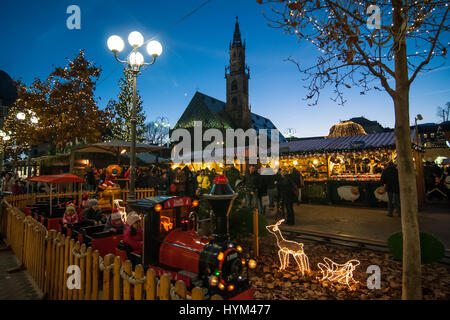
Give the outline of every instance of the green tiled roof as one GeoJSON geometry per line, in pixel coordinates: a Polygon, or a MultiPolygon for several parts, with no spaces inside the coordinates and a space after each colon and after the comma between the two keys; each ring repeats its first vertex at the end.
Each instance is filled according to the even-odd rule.
{"type": "Polygon", "coordinates": [[[201,121],[203,128],[231,129],[234,127],[231,120],[224,111],[225,107],[225,103],[221,101],[206,95],[197,91],[175,126],[174,129],[181,128],[190,128],[194,126],[194,121],[201,121]]]}

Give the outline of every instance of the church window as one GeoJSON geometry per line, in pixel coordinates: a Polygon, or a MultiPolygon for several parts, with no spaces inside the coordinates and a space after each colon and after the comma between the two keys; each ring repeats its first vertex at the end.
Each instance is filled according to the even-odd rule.
{"type": "Polygon", "coordinates": [[[235,80],[233,80],[231,84],[231,90],[233,91],[237,90],[237,81],[235,80]]]}

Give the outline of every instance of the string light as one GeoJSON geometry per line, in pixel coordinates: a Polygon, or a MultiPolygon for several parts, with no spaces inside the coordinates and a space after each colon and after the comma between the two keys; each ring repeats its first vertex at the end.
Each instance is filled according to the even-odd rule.
{"type": "Polygon", "coordinates": [[[352,284],[356,284],[359,282],[353,279],[353,272],[360,263],[358,260],[351,260],[343,264],[338,264],[334,262],[329,258],[325,257],[324,259],[325,263],[318,263],[318,267],[322,272],[323,277],[319,280],[323,281],[327,280],[331,282],[335,282],[347,285],[350,290],[354,290],[352,284]]]}
{"type": "Polygon", "coordinates": [[[279,249],[278,253],[281,265],[279,270],[284,270],[289,263],[289,256],[292,254],[303,276],[305,273],[310,271],[308,258],[304,252],[303,247],[303,243],[299,243],[297,242],[284,239],[278,227],[281,223],[286,220],[282,219],[275,224],[266,226],[268,231],[275,235],[279,249]]]}

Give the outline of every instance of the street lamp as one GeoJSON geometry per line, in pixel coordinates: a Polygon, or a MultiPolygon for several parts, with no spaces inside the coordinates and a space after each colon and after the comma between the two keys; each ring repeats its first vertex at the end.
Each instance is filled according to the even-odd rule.
{"type": "Polygon", "coordinates": [[[128,197],[127,202],[133,202],[136,200],[135,193],[135,169],[136,147],[136,110],[137,88],[137,76],[142,66],[154,64],[157,57],[161,55],[162,51],[162,45],[157,41],[153,40],[147,43],[146,48],[149,55],[152,56],[152,62],[148,63],[144,63],[144,56],[137,50],[145,44],[143,35],[135,30],[128,35],[128,42],[134,48],[128,56],[126,61],[118,59],[117,54],[123,50],[125,45],[123,39],[116,35],[110,36],[107,41],[108,49],[113,52],[115,59],[119,62],[127,65],[129,69],[133,74],[133,86],[132,109],[131,119],[130,164],[130,180],[128,197]]]}
{"type": "MultiPolygon", "coordinates": [[[[27,110],[30,124],[33,126],[39,123],[39,119],[33,111],[29,110],[27,110]]],[[[28,149],[27,162],[27,176],[30,177],[31,175],[31,169],[30,171],[31,163],[31,144],[28,149]]],[[[23,121],[27,118],[27,114],[24,112],[22,112],[21,111],[16,114],[16,118],[21,121],[23,121]]],[[[2,139],[5,140],[5,138],[2,139]]]]}
{"type": "Polygon", "coordinates": [[[418,141],[419,137],[419,133],[418,130],[417,121],[420,120],[420,121],[424,119],[423,118],[421,114],[417,114],[417,116],[415,118],[415,129],[416,133],[415,138],[415,144],[418,145],[419,139],[418,141]]]}

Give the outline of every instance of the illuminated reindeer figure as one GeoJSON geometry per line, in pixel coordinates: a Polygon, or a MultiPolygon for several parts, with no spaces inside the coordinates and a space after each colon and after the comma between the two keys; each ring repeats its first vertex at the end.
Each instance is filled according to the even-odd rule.
{"type": "Polygon", "coordinates": [[[121,206],[120,203],[123,200],[119,199],[115,199],[114,202],[114,207],[116,207],[121,216],[121,218],[124,223],[126,222],[126,218],[127,214],[126,212],[126,208],[121,206]]]}
{"type": "Polygon", "coordinates": [[[284,239],[278,227],[281,223],[285,221],[283,218],[273,225],[266,226],[267,230],[273,234],[274,234],[277,240],[277,244],[280,249],[278,253],[281,265],[279,270],[284,270],[289,263],[289,255],[292,254],[303,276],[306,270],[308,272],[310,271],[308,258],[304,252],[303,247],[303,243],[297,243],[297,242],[284,239]]]}
{"type": "Polygon", "coordinates": [[[325,257],[324,259],[325,263],[318,263],[318,267],[322,272],[323,277],[322,277],[321,281],[328,280],[332,282],[336,282],[338,283],[347,285],[350,290],[353,290],[352,283],[356,284],[359,282],[353,279],[353,272],[360,263],[358,260],[351,260],[343,264],[338,264],[334,262],[329,258],[325,257]]]}

